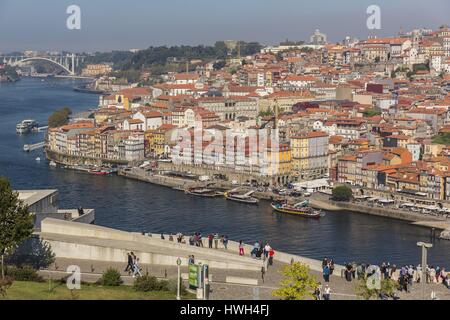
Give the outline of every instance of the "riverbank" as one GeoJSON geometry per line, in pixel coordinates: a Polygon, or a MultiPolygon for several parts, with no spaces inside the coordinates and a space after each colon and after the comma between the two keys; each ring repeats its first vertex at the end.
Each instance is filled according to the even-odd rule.
{"type": "MultiPolygon", "coordinates": [[[[417,225],[430,228],[434,228],[438,230],[445,230],[450,228],[450,220],[432,216],[401,210],[397,208],[371,206],[347,202],[349,203],[331,201],[327,195],[316,193],[309,200],[311,206],[316,209],[338,212],[343,211],[348,211],[361,214],[371,215],[384,217],[411,222],[417,225]]],[[[151,174],[143,169],[138,168],[134,168],[129,170],[119,170],[119,175],[129,179],[133,179],[157,185],[175,189],[182,191],[188,188],[197,187],[203,183],[197,181],[167,176],[151,174]]],[[[256,192],[252,195],[261,200],[269,200],[281,197],[271,192],[256,192]]],[[[231,183],[221,182],[209,182],[217,189],[228,190],[234,187],[231,183]]],[[[299,201],[299,198],[292,198],[286,197],[292,202],[299,201]]]]}
{"type": "Polygon", "coordinates": [[[442,230],[450,229],[450,221],[448,218],[426,215],[409,211],[404,211],[395,207],[390,208],[388,207],[381,207],[361,204],[350,202],[338,202],[330,200],[328,195],[316,194],[310,199],[310,205],[317,209],[337,212],[344,211],[362,214],[372,215],[406,221],[410,222],[415,225],[442,230]]]}

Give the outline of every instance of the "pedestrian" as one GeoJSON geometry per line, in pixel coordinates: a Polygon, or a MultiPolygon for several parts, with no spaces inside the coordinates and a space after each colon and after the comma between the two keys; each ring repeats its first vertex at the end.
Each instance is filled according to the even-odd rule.
{"type": "Polygon", "coordinates": [[[324,258],[322,262],[322,268],[323,268],[328,265],[328,259],[326,258],[324,258]]]}
{"type": "Polygon", "coordinates": [[[330,300],[331,296],[331,289],[328,284],[325,287],[323,295],[324,300],[330,300]]]}
{"type": "Polygon", "coordinates": [[[161,233],[161,239],[164,240],[165,240],[165,237],[163,233],[161,233]]]}
{"type": "Polygon", "coordinates": [[[325,282],[328,283],[329,281],[330,274],[330,270],[328,264],[326,264],[323,268],[323,277],[325,282]]]}
{"type": "Polygon", "coordinates": [[[240,240],[239,243],[239,255],[242,256],[244,255],[244,249],[243,240],[240,240]]]}
{"type": "Polygon", "coordinates": [[[227,249],[228,243],[229,239],[228,241],[228,237],[226,234],[223,239],[223,244],[226,251],[227,249]]]}
{"type": "Polygon", "coordinates": [[[124,271],[127,272],[131,272],[129,271],[133,270],[133,258],[131,254],[132,253],[127,253],[127,265],[124,271]]]}
{"type": "Polygon", "coordinates": [[[202,247],[204,247],[203,241],[203,237],[202,233],[198,233],[198,239],[200,247],[204,248],[202,247]]]}
{"type": "Polygon", "coordinates": [[[134,260],[133,269],[133,278],[139,276],[139,277],[142,276],[141,271],[140,273],[141,269],[139,263],[139,258],[137,258],[134,260]]]}
{"type": "Polygon", "coordinates": [[[266,245],[264,247],[264,253],[263,251],[264,255],[264,258],[268,258],[269,252],[271,249],[270,245],[268,244],[270,243],[266,243],[266,245]]]}
{"type": "Polygon", "coordinates": [[[315,299],[318,300],[322,300],[322,286],[320,282],[319,282],[317,287],[316,288],[314,292],[315,299]]]}
{"type": "Polygon", "coordinates": [[[275,252],[274,252],[273,248],[270,248],[269,255],[269,265],[271,266],[273,265],[273,261],[275,252]]]}
{"type": "Polygon", "coordinates": [[[214,237],[213,234],[209,234],[208,237],[208,243],[210,250],[213,246],[213,241],[214,237]]]}
{"type": "Polygon", "coordinates": [[[172,232],[169,237],[169,241],[173,242],[174,240],[172,232]]]}
{"type": "Polygon", "coordinates": [[[215,233],[214,238],[214,243],[215,249],[218,249],[219,235],[218,233],[215,233]]]}

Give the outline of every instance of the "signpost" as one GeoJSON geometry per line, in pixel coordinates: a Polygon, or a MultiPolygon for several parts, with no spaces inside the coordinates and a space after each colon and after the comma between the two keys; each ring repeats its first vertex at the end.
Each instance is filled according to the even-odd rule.
{"type": "Polygon", "coordinates": [[[180,267],[182,262],[180,258],[178,258],[177,261],[178,272],[177,287],[177,300],[181,300],[180,292],[181,284],[181,271],[180,267]]]}

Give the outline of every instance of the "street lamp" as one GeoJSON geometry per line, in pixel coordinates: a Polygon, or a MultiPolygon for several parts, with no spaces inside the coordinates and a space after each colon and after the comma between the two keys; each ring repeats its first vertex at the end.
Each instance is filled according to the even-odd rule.
{"type": "Polygon", "coordinates": [[[433,245],[429,243],[419,242],[416,245],[422,248],[422,264],[421,262],[422,270],[421,280],[422,294],[422,300],[426,300],[425,295],[426,274],[427,264],[427,251],[428,249],[433,247],[433,245]]]}
{"type": "Polygon", "coordinates": [[[176,262],[177,264],[178,271],[177,286],[177,300],[181,300],[180,292],[181,284],[181,265],[182,261],[179,257],[176,262]]]}

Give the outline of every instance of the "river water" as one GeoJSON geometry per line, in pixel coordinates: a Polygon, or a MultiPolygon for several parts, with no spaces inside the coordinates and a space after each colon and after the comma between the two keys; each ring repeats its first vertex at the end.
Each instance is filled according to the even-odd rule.
{"type": "MultiPolygon", "coordinates": [[[[47,117],[56,109],[68,105],[75,113],[96,107],[99,98],[95,95],[75,92],[71,89],[79,83],[73,80],[41,79],[23,79],[16,83],[0,84],[0,174],[9,178],[16,189],[40,189],[45,188],[58,189],[60,194],[60,206],[64,208],[75,208],[79,206],[96,209],[96,224],[128,231],[171,232],[191,233],[199,230],[204,234],[215,232],[226,234],[233,240],[243,240],[251,244],[256,240],[267,240],[277,250],[319,259],[332,256],[338,264],[351,261],[377,263],[389,261],[398,265],[420,263],[420,250],[415,244],[419,241],[430,241],[430,230],[401,221],[353,213],[328,213],[319,221],[305,219],[293,216],[274,214],[267,203],[262,203],[257,207],[230,202],[223,199],[206,199],[187,196],[180,192],[165,188],[116,176],[100,177],[78,172],[49,167],[41,149],[27,154],[21,150],[24,144],[43,141],[43,133],[36,133],[25,136],[15,135],[15,124],[22,120],[32,118],[45,125],[47,117]],[[37,157],[43,158],[41,162],[35,161],[37,157]]],[[[450,241],[436,240],[428,255],[430,264],[450,267],[450,241]]]]}

